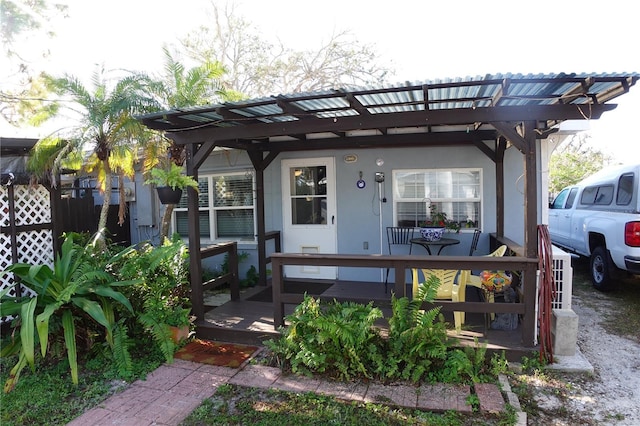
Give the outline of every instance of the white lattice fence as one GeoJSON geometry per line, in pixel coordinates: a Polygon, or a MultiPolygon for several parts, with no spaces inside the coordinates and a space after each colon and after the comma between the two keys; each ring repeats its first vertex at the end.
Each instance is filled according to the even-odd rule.
{"type": "MultiPolygon", "coordinates": [[[[14,221],[18,231],[16,235],[16,242],[17,260],[12,257],[12,239],[10,234],[0,232],[0,271],[4,271],[8,266],[14,263],[45,264],[52,266],[54,253],[53,240],[53,233],[51,229],[21,230],[20,227],[44,224],[51,224],[51,205],[49,191],[42,185],[33,186],[17,185],[13,187],[14,192],[13,198],[15,213],[14,221]]],[[[0,225],[4,227],[11,226],[9,187],[0,186],[0,209],[2,213],[0,225]]],[[[10,289],[8,295],[16,296],[15,279],[12,274],[1,274],[0,279],[0,290],[10,289]]],[[[33,294],[30,290],[22,287],[23,294],[33,294]]],[[[11,317],[0,318],[0,323],[10,321],[11,317]]]]}
{"type": "Polygon", "coordinates": [[[15,187],[14,191],[15,193],[14,198],[16,213],[16,226],[40,224],[47,224],[51,222],[51,205],[49,192],[44,186],[40,185],[34,186],[20,185],[15,187]]]}

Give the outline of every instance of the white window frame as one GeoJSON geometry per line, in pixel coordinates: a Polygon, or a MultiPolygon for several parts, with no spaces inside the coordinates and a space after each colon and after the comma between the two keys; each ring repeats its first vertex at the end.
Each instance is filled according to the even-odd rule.
{"type": "MultiPolygon", "coordinates": [[[[212,173],[199,175],[198,180],[207,179],[207,193],[208,205],[199,207],[199,212],[208,212],[208,216],[210,233],[209,236],[201,236],[201,241],[211,242],[228,241],[234,241],[246,243],[249,242],[256,242],[257,227],[256,218],[257,214],[256,205],[256,187],[255,174],[251,172],[252,187],[251,206],[228,206],[216,207],[213,203],[215,192],[215,183],[214,178],[222,176],[248,176],[247,171],[238,171],[236,172],[212,173]],[[217,237],[216,214],[217,211],[229,211],[232,210],[252,210],[253,220],[253,235],[250,237],[217,237]]],[[[177,232],[177,223],[176,214],[179,212],[186,212],[189,208],[176,206],[173,210],[171,227],[173,232],[177,232]]],[[[183,200],[186,200],[186,190],[183,194],[183,200]]],[[[182,235],[183,239],[186,236],[182,235]]]]}
{"type": "MultiPolygon", "coordinates": [[[[430,203],[442,203],[471,202],[478,203],[478,218],[470,218],[477,220],[476,227],[466,228],[463,222],[461,230],[470,229],[482,229],[483,211],[483,172],[482,168],[465,168],[443,169],[431,168],[429,169],[402,169],[392,170],[393,217],[393,225],[398,227],[398,204],[403,203],[425,203],[426,206],[430,203]],[[425,183],[425,192],[424,197],[406,198],[402,197],[398,190],[398,175],[410,173],[421,174],[433,173],[436,172],[451,172],[472,173],[477,172],[479,176],[478,190],[474,197],[427,197],[427,189],[425,183]]],[[[449,219],[453,219],[452,212],[445,209],[449,219]]],[[[425,218],[419,218],[418,221],[422,220],[425,218]]],[[[427,212],[429,207],[425,207],[427,212]]]]}

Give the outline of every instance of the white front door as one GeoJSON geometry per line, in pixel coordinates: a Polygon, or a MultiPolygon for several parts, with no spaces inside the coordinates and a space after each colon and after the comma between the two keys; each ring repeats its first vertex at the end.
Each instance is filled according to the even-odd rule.
{"type": "MultiPolygon", "coordinates": [[[[334,158],[330,157],[307,159],[288,159],[282,161],[283,227],[283,252],[290,253],[309,253],[313,254],[322,253],[336,253],[337,246],[336,229],[337,223],[335,193],[336,189],[335,180],[335,167],[334,158]]],[[[285,267],[284,276],[291,278],[332,279],[337,278],[337,269],[333,267],[301,266],[294,265],[285,267]]]]}

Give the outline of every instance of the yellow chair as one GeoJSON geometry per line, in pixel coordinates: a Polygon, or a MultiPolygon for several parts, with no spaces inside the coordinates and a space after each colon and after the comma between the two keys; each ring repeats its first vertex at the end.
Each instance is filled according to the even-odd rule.
{"type": "MultiPolygon", "coordinates": [[[[455,282],[457,276],[460,271],[456,270],[428,269],[422,269],[412,268],[413,286],[413,295],[417,294],[420,283],[426,281],[429,276],[433,275],[441,281],[437,291],[436,299],[441,300],[450,300],[454,302],[465,302],[465,297],[466,283],[459,278],[459,284],[455,282]],[[423,281],[419,280],[420,270],[423,276],[423,281]]],[[[457,334],[461,331],[461,326],[464,322],[465,317],[465,313],[456,311],[454,314],[454,322],[457,334]]]]}
{"type": "MultiPolygon", "coordinates": [[[[482,280],[480,276],[475,275],[471,274],[471,271],[464,271],[461,274],[461,279],[464,272],[465,281],[467,285],[471,285],[482,289],[482,280]]],[[[502,245],[493,252],[485,256],[488,257],[502,257],[506,253],[507,247],[506,245],[502,245]]]]}

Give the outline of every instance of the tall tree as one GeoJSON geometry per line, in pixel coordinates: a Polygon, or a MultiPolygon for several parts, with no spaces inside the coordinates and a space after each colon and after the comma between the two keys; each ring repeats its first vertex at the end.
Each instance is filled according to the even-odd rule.
{"type": "Polygon", "coordinates": [[[391,70],[376,63],[377,54],[371,47],[360,44],[347,30],[331,34],[329,39],[315,50],[298,51],[288,48],[281,43],[275,46],[261,37],[255,27],[238,14],[233,3],[227,3],[221,8],[212,0],[211,3],[212,17],[210,26],[204,26],[189,34],[182,42],[188,54],[197,60],[219,60],[229,72],[224,78],[225,86],[250,97],[265,96],[281,93],[299,92],[353,85],[377,84],[382,82],[391,70]]]}
{"type": "Polygon", "coordinates": [[[554,151],[550,159],[549,170],[549,189],[551,193],[558,193],[564,188],[576,183],[601,169],[611,161],[611,157],[601,151],[595,149],[589,145],[588,140],[590,136],[585,131],[572,136],[569,141],[562,144],[554,151]]]}
{"type": "Polygon", "coordinates": [[[0,0],[0,38],[6,56],[20,55],[14,47],[14,43],[17,38],[26,34],[41,31],[45,31],[50,35],[54,34],[49,28],[48,22],[53,15],[60,14],[66,15],[68,6],[62,4],[40,0],[0,0]]]}
{"type": "MultiPolygon", "coordinates": [[[[206,61],[199,65],[188,69],[165,45],[163,49],[165,57],[163,73],[152,81],[149,86],[151,93],[156,97],[158,102],[164,109],[183,108],[212,103],[234,97],[222,89],[222,80],[225,70],[219,62],[206,61]]],[[[157,143],[148,146],[156,152],[148,152],[145,156],[146,169],[157,165],[168,168],[171,162],[179,166],[183,166],[185,161],[185,146],[176,144],[173,140],[162,137],[156,140],[157,143]],[[161,156],[162,151],[166,151],[168,156],[161,156]]],[[[175,205],[169,203],[165,208],[162,219],[160,236],[162,242],[167,237],[171,218],[175,205]]]]}
{"type": "Polygon", "coordinates": [[[145,80],[136,75],[129,75],[114,81],[110,79],[104,69],[100,68],[93,75],[91,88],[87,88],[77,77],[66,75],[59,77],[43,75],[50,91],[62,97],[52,104],[56,105],[47,118],[57,117],[70,112],[69,121],[74,124],[37,143],[33,159],[43,158],[37,154],[39,149],[50,149],[52,139],[58,139],[55,155],[37,166],[56,175],[66,158],[73,154],[83,153],[85,171],[96,174],[98,186],[104,197],[98,225],[97,241],[102,245],[105,240],[104,231],[106,227],[109,206],[111,201],[112,178],[115,174],[118,178],[118,188],[120,196],[119,223],[123,224],[125,216],[124,176],[133,177],[138,143],[148,138],[148,132],[133,115],[159,109],[157,102],[146,93],[145,80]]]}
{"type": "Polygon", "coordinates": [[[55,36],[51,23],[52,19],[57,16],[67,17],[68,6],[45,0],[0,0],[0,39],[4,55],[7,60],[3,62],[2,71],[2,88],[0,92],[0,116],[10,123],[16,125],[20,123],[26,116],[43,107],[41,100],[47,96],[41,81],[37,81],[33,67],[34,60],[48,56],[47,43],[35,44],[41,48],[31,46],[27,50],[20,44],[30,38],[44,36],[45,40],[55,36]]]}

